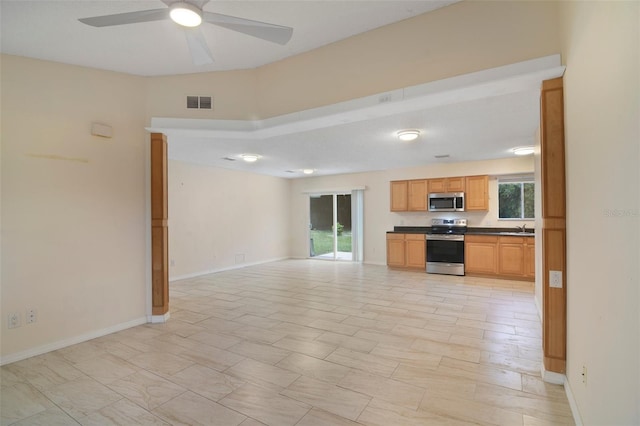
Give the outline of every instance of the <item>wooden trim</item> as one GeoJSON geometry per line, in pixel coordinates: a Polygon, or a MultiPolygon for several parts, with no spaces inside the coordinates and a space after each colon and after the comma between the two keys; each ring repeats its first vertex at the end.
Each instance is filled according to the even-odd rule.
{"type": "Polygon", "coordinates": [[[543,190],[542,195],[542,218],[566,218],[566,212],[564,128],[564,111],[562,77],[543,82],[541,97],[541,155],[542,159],[541,176],[543,190]]]}
{"type": "Polygon", "coordinates": [[[168,204],[167,149],[166,137],[159,133],[151,133],[151,140],[151,253],[152,275],[152,315],[165,315],[169,309],[168,274],[168,204]]]}
{"type": "Polygon", "coordinates": [[[560,359],[547,357],[545,356],[543,361],[545,370],[549,371],[558,372],[562,372],[566,371],[566,359],[560,359]]]}
{"type": "Polygon", "coordinates": [[[566,219],[564,218],[542,218],[542,228],[555,229],[566,229],[566,219]]]}
{"type": "Polygon", "coordinates": [[[566,268],[566,197],[563,85],[562,78],[543,81],[541,93],[541,183],[542,205],[542,252],[543,338],[544,366],[546,370],[564,374],[566,370],[566,325],[567,321],[566,308],[567,289],[566,268]],[[560,271],[562,278],[562,288],[550,287],[550,271],[560,271]]]}

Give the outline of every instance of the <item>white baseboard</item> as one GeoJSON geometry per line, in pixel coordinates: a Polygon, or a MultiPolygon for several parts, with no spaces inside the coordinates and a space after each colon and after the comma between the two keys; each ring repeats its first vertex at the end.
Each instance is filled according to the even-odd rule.
{"type": "Polygon", "coordinates": [[[173,282],[188,279],[199,277],[205,275],[226,271],[238,269],[268,263],[290,259],[290,257],[283,257],[279,258],[270,259],[256,262],[238,264],[226,267],[203,271],[196,272],[188,274],[172,277],[169,278],[169,282],[173,282]]]}
{"type": "Polygon", "coordinates": [[[558,373],[551,371],[549,371],[544,368],[544,363],[541,366],[541,375],[544,382],[555,384],[564,385],[566,380],[566,376],[564,374],[558,373]]]}
{"type": "Polygon", "coordinates": [[[0,365],[4,365],[19,361],[49,352],[97,338],[126,329],[147,323],[147,317],[143,317],[137,319],[115,325],[102,329],[93,331],[77,336],[72,337],[33,348],[4,356],[0,358],[0,365]]]}
{"type": "Polygon", "coordinates": [[[583,426],[583,424],[578,408],[577,404],[569,383],[565,378],[564,388],[571,410],[576,426],[583,426]]]}
{"type": "Polygon", "coordinates": [[[541,369],[542,378],[544,381],[549,383],[563,385],[570,407],[576,426],[583,426],[580,414],[579,413],[577,404],[569,383],[565,374],[558,373],[545,370],[543,365],[541,369]]]}
{"type": "Polygon", "coordinates": [[[147,317],[147,322],[150,323],[155,324],[166,323],[170,318],[170,312],[165,313],[167,314],[161,315],[152,315],[147,317]]]}
{"type": "Polygon", "coordinates": [[[542,307],[538,299],[534,294],[534,300],[538,313],[540,321],[542,322],[543,315],[542,312],[542,307]]]}

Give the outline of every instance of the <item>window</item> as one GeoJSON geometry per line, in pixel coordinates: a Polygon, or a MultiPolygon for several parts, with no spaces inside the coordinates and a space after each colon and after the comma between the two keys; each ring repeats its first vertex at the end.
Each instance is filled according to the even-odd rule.
{"type": "Polygon", "coordinates": [[[498,201],[499,219],[533,219],[535,215],[534,213],[535,209],[534,204],[535,186],[532,177],[518,178],[500,179],[498,183],[498,201]]]}

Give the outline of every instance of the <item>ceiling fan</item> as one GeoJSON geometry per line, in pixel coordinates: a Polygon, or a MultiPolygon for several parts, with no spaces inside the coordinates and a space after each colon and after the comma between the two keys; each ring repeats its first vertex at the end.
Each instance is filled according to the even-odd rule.
{"type": "Polygon", "coordinates": [[[263,22],[203,11],[204,6],[210,0],[162,0],[169,8],[145,10],[77,19],[82,23],[95,27],[103,27],[171,19],[184,28],[187,42],[194,64],[201,65],[213,63],[213,57],[199,28],[202,21],[282,45],[286,44],[291,39],[293,28],[263,22]]]}

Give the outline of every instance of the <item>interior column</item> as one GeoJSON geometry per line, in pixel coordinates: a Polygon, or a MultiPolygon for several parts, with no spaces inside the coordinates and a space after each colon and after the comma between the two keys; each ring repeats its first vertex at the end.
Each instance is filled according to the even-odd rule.
{"type": "Polygon", "coordinates": [[[564,374],[566,369],[566,214],[565,169],[564,118],[563,89],[563,81],[561,77],[543,82],[541,96],[541,154],[542,236],[543,331],[544,368],[548,371],[564,374]]]}
{"type": "Polygon", "coordinates": [[[151,242],[152,288],[152,314],[155,318],[154,322],[162,322],[169,310],[168,274],[168,210],[167,145],[166,136],[160,133],[151,133],[151,242]]]}

